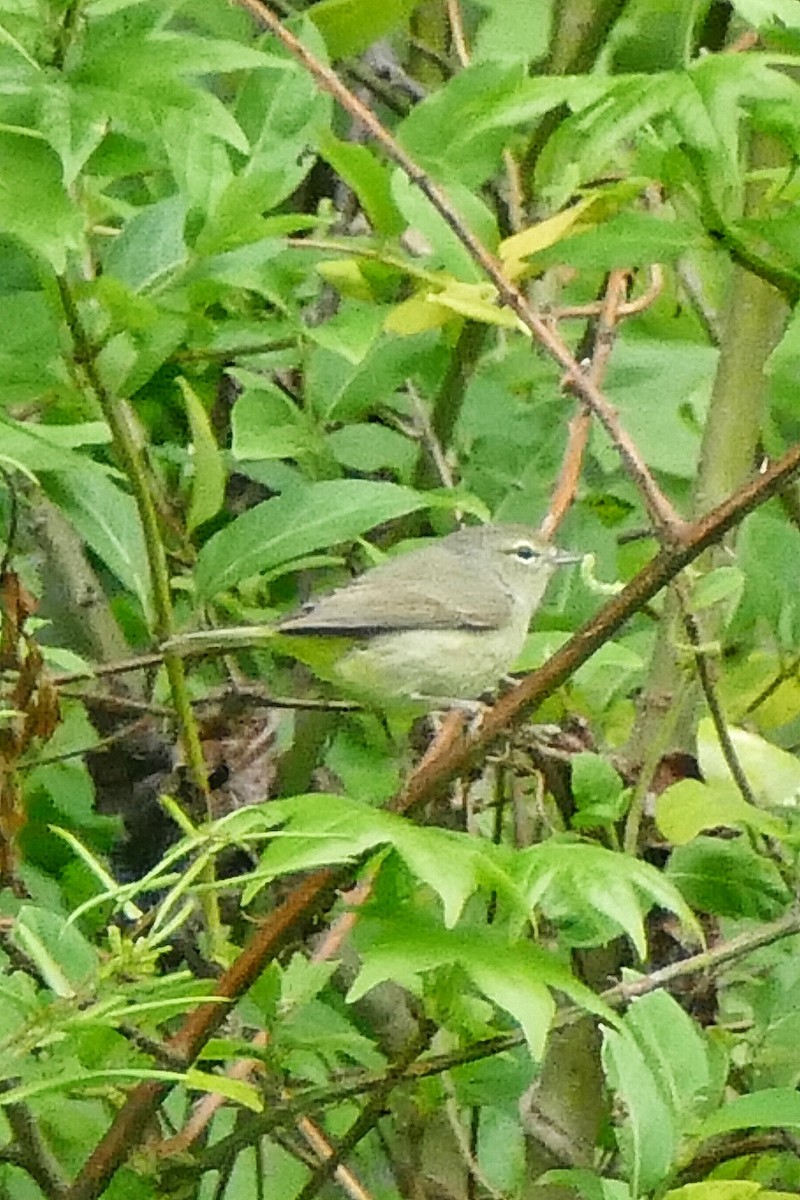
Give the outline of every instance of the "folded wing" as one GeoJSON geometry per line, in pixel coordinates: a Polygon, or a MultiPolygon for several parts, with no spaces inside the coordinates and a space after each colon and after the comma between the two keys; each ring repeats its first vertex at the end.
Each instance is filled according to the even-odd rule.
{"type": "Polygon", "coordinates": [[[419,575],[407,579],[407,568],[400,557],[373,569],[349,585],[311,603],[279,625],[280,632],[334,636],[376,636],[382,633],[420,628],[481,630],[496,629],[510,619],[512,605],[511,597],[494,574],[487,578],[487,566],[482,561],[465,564],[459,556],[438,554],[432,559],[429,571],[425,553],[415,554],[419,575]]]}

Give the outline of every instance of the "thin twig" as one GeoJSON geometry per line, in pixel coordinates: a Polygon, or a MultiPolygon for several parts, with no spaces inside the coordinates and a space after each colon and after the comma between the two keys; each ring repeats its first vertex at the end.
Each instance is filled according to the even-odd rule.
{"type": "Polygon", "coordinates": [[[437,437],[432,425],[425,405],[411,380],[406,380],[406,390],[411,402],[415,420],[419,431],[419,436],[435,467],[442,485],[450,491],[455,487],[455,480],[446,458],[444,450],[437,437]]]}
{"type": "MultiPolygon", "coordinates": [[[[13,1135],[18,1156],[16,1162],[36,1183],[48,1200],[64,1200],[68,1191],[68,1182],[59,1164],[43,1140],[37,1123],[28,1106],[22,1103],[6,1105],[4,1112],[13,1135]]],[[[8,1080],[3,1087],[8,1088],[8,1080]]]]}
{"type": "Polygon", "coordinates": [[[687,637],[692,648],[696,672],[726,765],[744,801],[753,806],[757,806],[757,800],[737,754],[717,692],[708,656],[703,649],[703,641],[696,617],[691,608],[691,604],[685,588],[677,579],[673,584],[687,637]]]}
{"type": "MultiPolygon", "coordinates": [[[[540,670],[526,677],[487,713],[481,726],[469,737],[447,725],[392,806],[398,811],[408,812],[436,794],[452,777],[461,773],[493,744],[501,732],[520,721],[525,713],[551,695],[568,677],[690,562],[779,490],[800,468],[800,445],[796,446],[759,476],[743,486],[718,507],[692,524],[682,546],[666,547],[562,647],[540,670]]],[[[296,940],[331,903],[337,889],[353,870],[324,869],[304,878],[264,920],[249,943],[217,983],[217,1002],[200,1004],[186,1019],[168,1045],[191,1063],[224,1018],[229,1005],[219,1002],[219,998],[234,1003],[290,941],[296,940]]],[[[162,1082],[152,1081],[136,1086],[72,1184],[67,1200],[96,1200],[139,1139],[167,1090],[162,1082]]]]}
{"type": "MultiPolygon", "coordinates": [[[[572,504],[576,495],[591,427],[591,414],[585,403],[569,423],[567,444],[548,512],[541,525],[540,532],[548,540],[552,538],[572,504]]],[[[621,305],[626,293],[629,275],[627,271],[615,270],[610,273],[596,319],[596,327],[592,332],[594,345],[587,374],[596,385],[601,385],[611,353],[621,305]]],[[[577,391],[570,376],[569,388],[577,391]]]]}
{"type": "MultiPolygon", "coordinates": [[[[800,934],[800,911],[795,909],[777,920],[638,978],[617,983],[600,993],[600,998],[613,1009],[625,1008],[631,1001],[698,975],[716,973],[756,951],[786,938],[800,934]]],[[[239,1151],[273,1129],[296,1123],[298,1112],[314,1111],[375,1090],[383,1091],[389,1078],[386,1072],[363,1071],[329,1085],[296,1090],[288,1102],[274,1104],[268,1112],[245,1118],[239,1128],[215,1144],[192,1169],[198,1172],[207,1170],[217,1161],[224,1161],[228,1155],[239,1151]]],[[[410,1063],[399,1082],[414,1083],[516,1049],[525,1044],[525,1035],[518,1031],[481,1040],[454,1052],[430,1056],[410,1063]]],[[[571,1005],[560,1008],[551,1029],[560,1030],[586,1019],[586,1010],[571,1005]]]]}
{"type": "Polygon", "coordinates": [[[464,69],[470,65],[470,56],[467,46],[461,9],[459,0],[446,0],[448,18],[453,46],[460,66],[464,69]]]}
{"type": "Polygon", "coordinates": [[[310,72],[321,88],[333,96],[351,117],[360,122],[368,133],[421,191],[495,286],[500,301],[511,309],[539,343],[571,378],[575,390],[602,424],[615,446],[628,472],[642,495],[645,505],[664,542],[680,544],[687,535],[687,526],[656,483],[633,440],[620,422],[616,410],[592,380],[584,375],[565,342],[530,305],[521,290],[505,276],[501,264],[471,231],[443,191],[404,149],[375,116],[341,81],[333,70],[323,64],[283,23],[269,5],[260,0],[236,0],[259,22],[271,31],[294,57],[310,72]]]}

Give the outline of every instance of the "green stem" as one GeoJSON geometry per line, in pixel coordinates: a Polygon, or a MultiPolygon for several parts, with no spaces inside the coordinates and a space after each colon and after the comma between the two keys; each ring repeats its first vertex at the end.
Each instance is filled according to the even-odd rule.
{"type": "MultiPolygon", "coordinates": [[[[141,520],[150,574],[153,602],[155,635],[160,643],[168,641],[174,631],[168,562],[144,462],[136,443],[124,405],[114,398],[103,383],[98,370],[94,351],[83,325],[77,305],[65,277],[59,276],[57,280],[58,291],[73,344],[73,354],[99,404],[111,432],[114,446],[127,476],[141,520]]],[[[193,783],[205,798],[208,815],[212,818],[207,773],[198,728],[194,717],[182,659],[179,653],[164,651],[164,663],[184,754],[193,783]]],[[[221,929],[218,907],[212,892],[208,891],[206,914],[213,945],[220,945],[221,929]]]]}

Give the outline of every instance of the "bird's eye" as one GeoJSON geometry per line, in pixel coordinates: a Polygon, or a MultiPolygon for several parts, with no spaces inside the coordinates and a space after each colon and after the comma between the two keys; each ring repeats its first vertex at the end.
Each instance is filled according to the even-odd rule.
{"type": "Polygon", "coordinates": [[[520,562],[530,562],[540,557],[540,552],[534,547],[527,543],[523,543],[514,547],[512,553],[520,562]]]}

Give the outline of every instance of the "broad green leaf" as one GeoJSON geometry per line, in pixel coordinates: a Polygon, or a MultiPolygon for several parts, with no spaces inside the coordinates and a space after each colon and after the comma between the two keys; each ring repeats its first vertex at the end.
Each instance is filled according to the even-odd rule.
{"type": "Polygon", "coordinates": [[[378,343],[384,320],[384,311],[380,305],[360,303],[356,300],[346,300],[337,313],[328,320],[318,325],[308,327],[307,334],[309,339],[341,356],[354,365],[361,365],[378,343]]]}
{"type": "Polygon", "coordinates": [[[60,997],[72,997],[97,969],[97,957],[94,949],[78,930],[54,913],[39,907],[24,905],[17,914],[11,933],[12,940],[33,963],[50,988],[60,997]]]}
{"type": "Polygon", "coordinates": [[[379,5],[372,0],[321,0],[308,11],[308,16],[324,38],[328,51],[332,59],[359,54],[381,38],[405,24],[420,0],[383,0],[379,5]]]}
{"type": "Polygon", "coordinates": [[[665,1193],[665,1200],[752,1200],[759,1195],[765,1200],[778,1200],[778,1196],[787,1198],[793,1193],[783,1193],[764,1188],[763,1184],[754,1180],[740,1179],[708,1179],[699,1183],[689,1184],[677,1189],[671,1189],[665,1193]]]}
{"type": "Polygon", "coordinates": [[[696,935],[699,927],[677,889],[657,870],[648,864],[591,844],[552,840],[501,859],[506,869],[532,908],[540,906],[550,919],[564,923],[573,944],[595,944],[608,938],[608,924],[603,937],[598,925],[598,913],[606,918],[613,930],[627,934],[641,955],[645,955],[644,915],[654,904],[673,912],[696,935]]]}
{"type": "Polygon", "coordinates": [[[708,1043],[703,1033],[672,996],[665,992],[656,992],[633,1001],[624,1018],[624,1027],[637,1043],[665,1100],[674,1116],[676,1128],[680,1134],[693,1127],[699,1110],[706,1109],[720,1098],[711,1095],[712,1073],[708,1043]]]}
{"type": "Polygon", "coordinates": [[[49,77],[39,93],[39,128],[61,159],[65,187],[71,188],[91,155],[106,136],[107,126],[104,112],[96,107],[91,94],[69,85],[61,78],[49,77]]]}
{"type": "Polygon", "coordinates": [[[624,21],[619,21],[611,35],[606,53],[618,72],[629,71],[656,72],[671,68],[681,68],[689,63],[692,53],[699,10],[697,3],[673,3],[669,0],[633,0],[626,8],[624,21]]]}
{"type": "Polygon", "coordinates": [[[504,936],[490,928],[455,930],[446,930],[408,914],[393,922],[366,919],[364,929],[368,939],[366,946],[359,938],[363,965],[346,998],[353,1003],[382,981],[392,979],[409,986],[419,974],[458,962],[480,991],[519,1022],[534,1058],[541,1059],[547,1034],[556,1007],[549,992],[554,988],[564,992],[578,1004],[597,1014],[608,1013],[605,1005],[570,973],[560,960],[528,942],[522,942],[509,946],[504,936]]]}
{"type": "Polygon", "coordinates": [[[734,610],[741,597],[745,581],[744,575],[739,567],[717,567],[702,577],[692,592],[692,606],[696,611],[716,605],[724,601],[729,612],[734,610]]]}
{"type": "MultiPolygon", "coordinates": [[[[243,169],[224,192],[210,222],[215,228],[233,231],[236,224],[247,224],[255,214],[262,214],[275,208],[294,191],[313,165],[314,157],[309,151],[330,122],[331,98],[319,88],[309,74],[286,53],[280,51],[280,68],[250,73],[240,90],[235,111],[236,117],[250,143],[249,157],[243,169]]],[[[312,24],[306,19],[299,34],[312,52],[325,59],[324,45],[312,24]]]]}
{"type": "Polygon", "coordinates": [[[696,910],[734,918],[750,918],[758,920],[773,920],[783,913],[791,900],[791,894],[774,863],[762,855],[756,854],[744,839],[726,840],[699,836],[692,842],[673,851],[667,869],[667,879],[676,885],[688,903],[696,910]]]}
{"type": "Polygon", "coordinates": [[[95,469],[83,471],[49,475],[43,482],[48,495],[59,506],[87,543],[108,568],[137,599],[146,615],[151,612],[151,594],[149,564],[135,500],[109,478],[95,469]]]}
{"type": "MultiPolygon", "coordinates": [[[[319,152],[344,182],[356,194],[375,232],[385,237],[399,236],[404,227],[404,222],[394,202],[391,192],[391,173],[384,163],[380,161],[369,147],[353,142],[346,142],[334,137],[332,133],[325,131],[318,141],[319,152]]],[[[311,12],[312,19],[316,20],[320,7],[319,3],[311,12]]]]}
{"type": "MultiPolygon", "coordinates": [[[[681,478],[694,478],[700,450],[700,435],[716,368],[718,353],[709,347],[680,342],[641,339],[634,342],[623,340],[616,346],[609,374],[607,392],[619,409],[625,428],[650,466],[681,478]],[[670,378],[670,387],[666,392],[662,384],[665,378],[670,378]]],[[[595,441],[595,452],[606,470],[616,470],[616,452],[603,436],[595,441]]]]}
{"type": "Polygon", "coordinates": [[[296,487],[282,496],[263,502],[235,519],[227,528],[214,535],[200,551],[196,581],[199,597],[208,598],[248,577],[274,568],[315,550],[358,537],[377,525],[424,507],[425,499],[421,494],[397,485],[356,480],[320,482],[296,487]]]}
{"type": "Polygon", "coordinates": [[[186,219],[186,206],[183,198],[176,195],[146,207],[125,225],[120,236],[113,241],[105,258],[104,269],[109,275],[116,277],[136,292],[152,292],[172,278],[187,262],[188,249],[184,240],[184,227],[186,219]]]}
{"type": "Polygon", "coordinates": [[[187,521],[188,529],[192,531],[219,512],[224,501],[226,473],[221,455],[205,409],[199,397],[191,386],[182,376],[177,381],[182,391],[191,429],[193,470],[191,500],[187,521]]]}
{"type": "Polygon", "coordinates": [[[0,423],[0,461],[8,467],[15,466],[32,476],[48,472],[103,477],[109,474],[108,469],[69,448],[66,440],[62,442],[57,434],[51,434],[45,426],[2,419],[0,423]]]}
{"type": "Polygon", "coordinates": [[[490,62],[494,65],[503,62],[525,63],[546,57],[551,44],[553,3],[548,0],[500,0],[479,0],[479,7],[486,14],[479,23],[471,51],[472,62],[490,62]]]}
{"type": "Polygon", "coordinates": [[[83,217],[78,206],[73,204],[65,188],[61,163],[55,151],[43,141],[0,131],[0,177],[3,181],[0,205],[0,232],[15,235],[29,248],[46,259],[55,272],[63,273],[68,255],[80,247],[83,234],[83,217]]]}
{"type": "Polygon", "coordinates": [[[527,78],[526,64],[520,61],[500,63],[494,60],[472,65],[457,73],[442,87],[435,90],[411,111],[399,126],[397,132],[400,141],[416,160],[440,180],[457,180],[470,187],[478,188],[500,168],[503,148],[508,145],[517,128],[529,129],[545,112],[571,100],[576,101],[588,90],[591,95],[598,87],[584,76],[527,78]]]}
{"type": "Polygon", "coordinates": [[[585,752],[574,756],[571,761],[571,786],[577,812],[572,821],[573,827],[582,828],[611,824],[618,821],[624,810],[624,789],[622,780],[612,765],[601,755],[585,752]]]}
{"type": "Polygon", "coordinates": [[[263,1099],[254,1085],[226,1074],[212,1074],[192,1068],[186,1072],[185,1084],[188,1088],[222,1096],[254,1112],[263,1112],[263,1099]]]}
{"type": "Polygon", "coordinates": [[[703,831],[723,826],[744,826],[771,837],[782,838],[787,831],[782,822],[745,802],[733,782],[716,781],[707,785],[695,779],[684,779],[672,785],[659,795],[656,804],[656,821],[661,832],[667,840],[675,845],[685,845],[703,831]]]}
{"type": "Polygon", "coordinates": [[[790,1088],[768,1088],[738,1097],[705,1120],[695,1132],[697,1136],[706,1138],[737,1129],[781,1127],[791,1129],[800,1129],[800,1093],[790,1088]]]}
{"type": "Polygon", "coordinates": [[[770,630],[777,650],[794,655],[800,634],[800,533],[794,525],[767,512],[758,511],[752,514],[742,526],[737,541],[737,564],[744,574],[745,584],[742,599],[732,619],[727,632],[732,642],[744,637],[750,638],[755,624],[770,630]]]}
{"type": "MultiPolygon", "coordinates": [[[[397,167],[392,177],[392,194],[395,202],[410,228],[423,238],[430,248],[430,258],[435,266],[443,268],[460,282],[473,283],[485,283],[485,275],[453,231],[416,186],[397,167]]],[[[497,247],[499,239],[495,217],[486,204],[464,186],[454,181],[447,186],[448,197],[460,220],[492,253],[497,247]]]]}
{"type": "Polygon", "coordinates": [[[581,270],[606,270],[672,262],[691,252],[709,248],[701,229],[686,222],[669,221],[640,212],[624,212],[604,221],[595,220],[590,228],[579,225],[551,247],[540,250],[533,260],[533,266],[540,270],[567,263],[581,270]]]}
{"type": "Polygon", "coordinates": [[[191,113],[173,108],[165,116],[161,124],[161,134],[172,174],[189,211],[196,210],[206,217],[214,210],[222,195],[233,179],[233,171],[227,146],[217,137],[197,125],[191,113]]]}
{"type": "MultiPolygon", "coordinates": [[[[757,801],[768,807],[784,807],[795,808],[800,800],[800,760],[750,731],[730,727],[728,731],[735,753],[757,801]]],[[[732,778],[715,733],[714,725],[709,717],[699,723],[697,736],[698,756],[703,777],[709,782],[731,782],[732,778]]]]}
{"type": "Polygon", "coordinates": [[[337,461],[348,469],[366,473],[388,470],[394,471],[404,479],[409,476],[418,456],[418,447],[411,439],[398,431],[377,423],[356,423],[342,426],[327,435],[326,442],[329,451],[337,461]]]}
{"type": "Polygon", "coordinates": [[[757,28],[779,21],[790,28],[797,28],[800,24],[800,13],[792,0],[733,0],[732,7],[742,18],[757,28]]]}
{"type": "Polygon", "coordinates": [[[602,1061],[609,1084],[624,1108],[625,1120],[615,1127],[616,1138],[625,1164],[633,1196],[639,1196],[658,1187],[668,1176],[677,1152],[678,1138],[673,1111],[665,1099],[648,1060],[634,1039],[626,1032],[608,1029],[604,1031],[602,1061]]]}
{"type": "Polygon", "coordinates": [[[560,125],[546,145],[537,166],[537,177],[545,184],[552,203],[561,208],[576,185],[602,175],[614,160],[617,147],[630,139],[634,140],[641,129],[658,116],[671,111],[692,89],[691,83],[679,72],[662,72],[652,75],[625,75],[593,79],[598,88],[592,96],[580,90],[564,97],[576,111],[560,125]]]}
{"type": "MultiPolygon", "coordinates": [[[[59,325],[60,317],[44,292],[26,289],[10,289],[7,294],[0,294],[0,407],[37,401],[43,393],[53,393],[65,389],[66,379],[60,356],[59,325]]],[[[0,261],[6,271],[12,272],[12,257],[7,248],[8,238],[0,238],[0,261]]]]}

